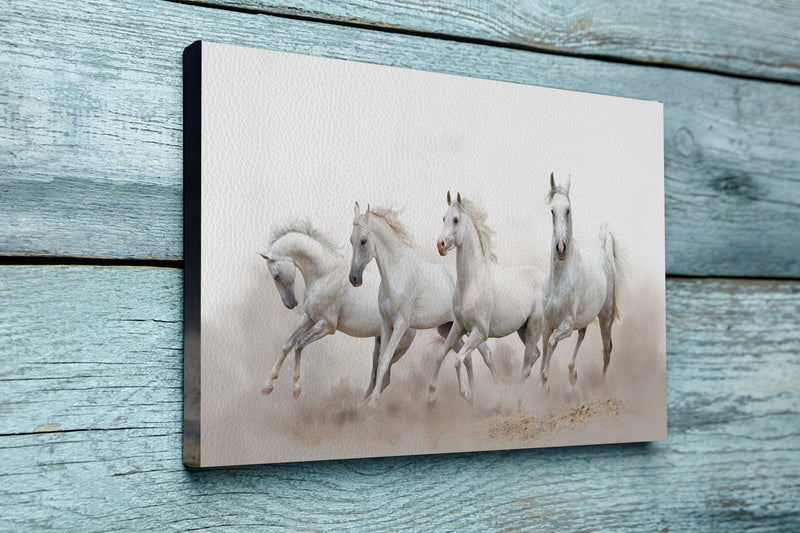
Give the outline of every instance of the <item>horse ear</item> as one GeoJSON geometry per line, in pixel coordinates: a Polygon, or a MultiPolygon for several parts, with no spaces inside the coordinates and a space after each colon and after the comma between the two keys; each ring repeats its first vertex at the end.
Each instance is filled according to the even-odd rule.
{"type": "Polygon", "coordinates": [[[371,211],[370,208],[370,204],[368,203],[366,212],[365,213],[365,221],[368,222],[369,222],[369,216],[371,211]]]}
{"type": "Polygon", "coordinates": [[[551,190],[554,190],[556,187],[554,179],[554,175],[552,171],[550,177],[550,184],[551,190]]]}
{"type": "Polygon", "coordinates": [[[568,196],[569,192],[571,181],[571,175],[568,175],[568,178],[567,183],[565,189],[568,196]]]}
{"type": "Polygon", "coordinates": [[[449,207],[452,204],[450,191],[448,191],[447,194],[447,203],[449,207]]]}
{"type": "Polygon", "coordinates": [[[356,200],[354,207],[354,220],[355,220],[359,217],[360,213],[360,207],[357,201],[356,200]]]}
{"type": "Polygon", "coordinates": [[[461,197],[460,192],[457,192],[457,203],[460,210],[463,206],[462,205],[462,201],[461,197]]]}
{"type": "Polygon", "coordinates": [[[259,252],[257,252],[261,257],[268,261],[271,261],[271,258],[267,255],[263,253],[259,252]]]}

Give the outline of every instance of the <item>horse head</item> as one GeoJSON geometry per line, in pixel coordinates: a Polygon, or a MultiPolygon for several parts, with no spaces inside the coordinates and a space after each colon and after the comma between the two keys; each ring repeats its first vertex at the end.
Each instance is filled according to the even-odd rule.
{"type": "Polygon", "coordinates": [[[283,257],[273,257],[268,254],[259,253],[267,262],[268,268],[284,304],[288,309],[292,309],[297,306],[298,302],[295,295],[294,284],[296,273],[296,267],[294,263],[291,259],[283,257]]]}
{"type": "Polygon", "coordinates": [[[464,225],[461,221],[464,211],[460,194],[458,192],[455,203],[451,199],[450,193],[448,190],[447,197],[448,208],[443,218],[444,225],[441,233],[437,240],[437,248],[440,255],[444,256],[455,246],[459,246],[463,240],[463,229],[464,225]]]}
{"type": "Polygon", "coordinates": [[[553,225],[553,254],[560,260],[564,260],[567,256],[568,251],[571,244],[572,236],[571,215],[569,194],[570,182],[568,179],[566,186],[556,185],[553,174],[551,171],[550,182],[550,190],[547,198],[550,205],[553,225]]]}
{"type": "Polygon", "coordinates": [[[354,287],[359,287],[362,283],[363,271],[375,255],[374,244],[372,236],[368,226],[370,218],[370,209],[368,204],[366,212],[361,214],[358,202],[355,202],[353,228],[350,238],[351,245],[353,250],[349,280],[354,287]]]}

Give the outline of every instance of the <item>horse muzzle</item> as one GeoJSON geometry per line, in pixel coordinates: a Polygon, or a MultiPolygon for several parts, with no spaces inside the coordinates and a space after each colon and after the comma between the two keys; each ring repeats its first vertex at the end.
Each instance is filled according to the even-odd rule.
{"type": "Polygon", "coordinates": [[[296,297],[293,294],[289,296],[286,296],[283,298],[283,302],[286,308],[291,310],[295,308],[298,304],[296,297]]]}
{"type": "Polygon", "coordinates": [[[559,239],[558,243],[556,245],[556,254],[559,260],[564,260],[566,256],[566,250],[567,246],[565,242],[563,240],[559,239]]]}
{"type": "Polygon", "coordinates": [[[353,287],[357,287],[361,286],[362,282],[362,276],[359,272],[358,274],[351,272],[349,279],[350,282],[353,287]]]}
{"type": "Polygon", "coordinates": [[[446,256],[449,250],[444,240],[445,239],[440,239],[438,240],[437,241],[437,246],[438,252],[440,256],[446,256]]]}

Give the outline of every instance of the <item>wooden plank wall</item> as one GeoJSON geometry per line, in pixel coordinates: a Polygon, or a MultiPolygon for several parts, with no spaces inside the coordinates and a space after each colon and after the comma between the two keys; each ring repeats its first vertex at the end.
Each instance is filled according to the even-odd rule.
{"type": "Polygon", "coordinates": [[[210,529],[497,530],[687,530],[800,530],[800,198],[800,8],[797,3],[717,0],[623,4],[597,0],[587,2],[414,0],[393,4],[371,0],[297,0],[276,5],[260,0],[39,2],[8,0],[0,6],[0,297],[3,309],[0,324],[0,530],[210,529]],[[182,192],[181,49],[199,39],[540,85],[657,100],[665,103],[669,441],[654,443],[188,471],[181,464],[182,368],[182,192]]]}

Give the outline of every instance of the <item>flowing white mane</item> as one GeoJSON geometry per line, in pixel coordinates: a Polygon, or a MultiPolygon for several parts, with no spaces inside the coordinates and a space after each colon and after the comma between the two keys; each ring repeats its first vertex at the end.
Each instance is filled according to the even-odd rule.
{"type": "Polygon", "coordinates": [[[403,244],[413,248],[415,246],[412,238],[405,226],[399,219],[400,211],[392,208],[384,207],[376,207],[374,208],[370,208],[369,212],[371,216],[376,216],[385,222],[403,244]]]}
{"type": "Polygon", "coordinates": [[[277,227],[272,231],[268,245],[271,247],[277,240],[291,233],[297,233],[302,234],[314,240],[324,247],[329,252],[337,256],[341,255],[340,249],[323,233],[312,225],[310,221],[303,219],[295,219],[277,227]]]}
{"type": "Polygon", "coordinates": [[[497,262],[498,260],[493,250],[493,246],[492,239],[495,231],[489,227],[486,222],[488,215],[486,211],[473,202],[462,197],[460,204],[471,220],[476,230],[483,255],[492,261],[497,262]]]}

